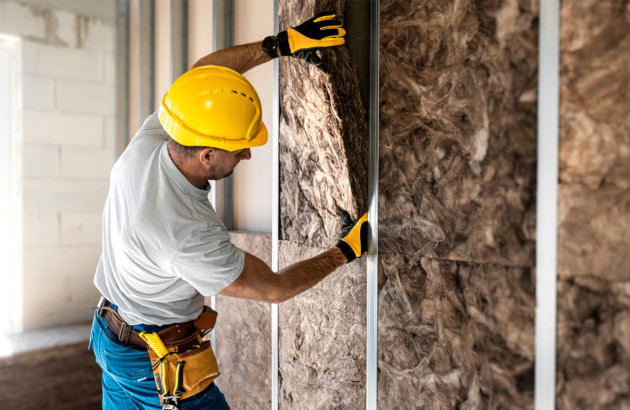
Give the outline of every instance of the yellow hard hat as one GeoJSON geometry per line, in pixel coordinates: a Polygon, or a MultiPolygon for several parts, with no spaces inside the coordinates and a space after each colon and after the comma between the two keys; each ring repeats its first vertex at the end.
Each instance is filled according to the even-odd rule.
{"type": "Polygon", "coordinates": [[[160,122],[170,137],[184,146],[207,146],[232,151],[264,145],[268,138],[268,133],[265,125],[262,121],[262,108],[257,92],[245,77],[233,70],[220,66],[207,65],[195,68],[185,73],[176,80],[163,98],[159,114],[160,122]]]}

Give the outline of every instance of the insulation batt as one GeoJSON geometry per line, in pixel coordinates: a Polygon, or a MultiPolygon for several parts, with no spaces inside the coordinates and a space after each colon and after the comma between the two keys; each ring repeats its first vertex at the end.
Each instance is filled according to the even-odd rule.
{"type": "MultiPolygon", "coordinates": [[[[366,340],[365,257],[340,268],[310,290],[279,305],[279,362],[280,378],[279,406],[283,409],[365,409],[365,346],[366,340]]],[[[281,268],[317,255],[326,249],[281,240],[279,247],[279,262],[281,268]]]]}
{"type": "Polygon", "coordinates": [[[391,409],[440,409],[533,408],[533,374],[532,367],[534,356],[533,328],[535,305],[534,279],[530,268],[507,267],[494,265],[481,265],[395,254],[382,254],[380,258],[379,327],[379,407],[391,409]]]}
{"type": "Polygon", "coordinates": [[[408,1],[388,0],[381,3],[381,74],[379,225],[379,249],[386,252],[412,253],[437,258],[530,267],[534,261],[535,192],[536,164],[537,1],[408,1]]]}
{"type": "Polygon", "coordinates": [[[533,408],[533,386],[535,297],[533,268],[535,259],[536,122],[538,17],[537,0],[482,1],[386,0],[381,1],[380,73],[379,292],[378,309],[379,359],[378,408],[397,409],[424,409],[533,408]]]}
{"type": "MultiPolygon", "coordinates": [[[[271,407],[270,397],[271,351],[271,327],[270,323],[271,313],[270,304],[216,295],[216,306],[218,314],[216,326],[217,359],[221,374],[216,380],[216,384],[224,394],[230,407],[237,409],[267,409],[271,407]]],[[[269,265],[271,264],[271,238],[269,234],[230,232],[231,241],[238,247],[256,256],[269,265]]]]}
{"type": "MultiPolygon", "coordinates": [[[[341,229],[340,210],[347,210],[355,220],[367,209],[367,120],[360,96],[356,67],[345,46],[318,51],[330,70],[328,75],[301,60],[290,58],[280,58],[280,204],[281,236],[279,259],[281,268],[320,253],[336,242],[341,229]]],[[[279,405],[281,409],[365,409],[365,305],[365,259],[343,266],[313,288],[279,306],[279,405]]],[[[332,11],[343,20],[346,1],[303,1],[281,0],[279,6],[280,30],[297,25],[322,12],[332,11]]]]}
{"type": "Polygon", "coordinates": [[[630,0],[581,0],[562,2],[561,17],[560,134],[560,162],[558,256],[558,305],[557,406],[560,410],[582,408],[613,409],[630,408],[630,33],[630,0]]]}
{"type": "MultiPolygon", "coordinates": [[[[280,130],[280,189],[281,229],[282,238],[318,246],[334,244],[340,231],[340,210],[347,210],[355,220],[367,209],[367,123],[365,111],[361,101],[356,67],[345,46],[319,52],[331,72],[326,74],[301,60],[290,58],[280,58],[280,89],[281,107],[280,130]]],[[[297,25],[322,12],[333,10],[342,20],[345,1],[286,1],[280,1],[279,13],[281,30],[297,25]]]]}

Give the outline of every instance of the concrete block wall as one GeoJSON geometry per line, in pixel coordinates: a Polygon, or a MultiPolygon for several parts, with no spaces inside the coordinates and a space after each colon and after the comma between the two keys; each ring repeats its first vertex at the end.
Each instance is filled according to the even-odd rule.
{"type": "Polygon", "coordinates": [[[92,18],[63,11],[50,10],[13,1],[0,1],[0,33],[20,37],[22,46],[22,83],[23,239],[23,329],[29,330],[88,321],[99,295],[91,282],[101,251],[101,215],[108,188],[109,172],[115,160],[114,109],[115,85],[115,26],[114,21],[92,18]]]}

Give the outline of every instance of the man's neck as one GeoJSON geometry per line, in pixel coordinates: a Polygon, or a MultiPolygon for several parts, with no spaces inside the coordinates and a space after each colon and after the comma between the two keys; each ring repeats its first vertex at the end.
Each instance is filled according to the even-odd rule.
{"type": "Polygon", "coordinates": [[[194,186],[202,190],[206,185],[208,181],[202,176],[198,176],[190,162],[182,159],[172,153],[170,147],[167,146],[169,155],[171,159],[175,165],[188,181],[194,186]]]}

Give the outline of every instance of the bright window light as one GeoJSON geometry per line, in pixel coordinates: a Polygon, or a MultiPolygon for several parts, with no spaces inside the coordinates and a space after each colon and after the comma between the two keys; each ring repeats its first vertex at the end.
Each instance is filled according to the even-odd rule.
{"type": "Polygon", "coordinates": [[[21,176],[21,61],[20,55],[21,45],[19,38],[0,34],[0,93],[0,282],[3,288],[3,295],[0,299],[0,335],[20,332],[22,328],[22,275],[21,252],[22,247],[21,176]]]}

